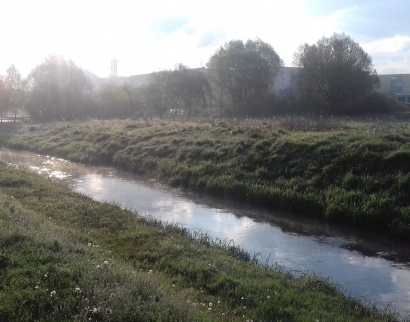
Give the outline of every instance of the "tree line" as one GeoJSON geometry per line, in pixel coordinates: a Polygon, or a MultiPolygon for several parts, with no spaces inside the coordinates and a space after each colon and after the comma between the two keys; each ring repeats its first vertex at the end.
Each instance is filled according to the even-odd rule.
{"type": "Polygon", "coordinates": [[[358,114],[388,112],[391,107],[389,100],[380,93],[374,92],[380,83],[370,57],[360,46],[347,35],[334,33],[330,38],[323,37],[312,45],[304,44],[299,47],[294,56],[294,65],[298,67],[297,75],[292,79],[291,86],[280,93],[273,93],[273,86],[279,75],[284,63],[271,45],[259,39],[246,41],[238,40],[229,41],[219,48],[210,58],[206,69],[190,69],[180,63],[175,70],[165,70],[151,74],[148,84],[137,87],[130,84],[119,85],[114,82],[108,82],[94,89],[90,81],[79,67],[72,62],[57,56],[49,56],[24,79],[14,65],[8,68],[5,75],[0,77],[0,112],[4,112],[24,108],[34,122],[46,122],[56,120],[69,120],[89,118],[142,118],[146,120],[152,117],[161,118],[183,114],[189,117],[195,114],[208,114],[210,105],[223,115],[242,116],[265,116],[283,113],[299,113],[316,112],[332,114],[358,114]]]}

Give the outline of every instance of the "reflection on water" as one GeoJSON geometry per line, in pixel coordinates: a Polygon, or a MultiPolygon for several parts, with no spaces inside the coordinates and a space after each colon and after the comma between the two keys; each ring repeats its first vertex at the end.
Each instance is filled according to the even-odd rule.
{"type": "Polygon", "coordinates": [[[311,271],[332,277],[335,282],[340,283],[348,294],[357,297],[363,296],[368,300],[378,305],[396,307],[403,316],[410,312],[410,259],[408,246],[389,239],[385,237],[362,232],[351,228],[335,227],[319,221],[284,213],[276,213],[215,200],[196,194],[165,187],[153,181],[141,180],[129,173],[106,167],[88,167],[56,158],[3,149],[0,153],[0,159],[13,164],[22,164],[41,174],[66,183],[76,191],[86,194],[97,200],[113,202],[127,208],[136,210],[141,214],[150,215],[164,221],[178,223],[189,229],[205,232],[212,236],[233,241],[253,254],[258,254],[260,262],[280,263],[288,270],[311,271]]]}

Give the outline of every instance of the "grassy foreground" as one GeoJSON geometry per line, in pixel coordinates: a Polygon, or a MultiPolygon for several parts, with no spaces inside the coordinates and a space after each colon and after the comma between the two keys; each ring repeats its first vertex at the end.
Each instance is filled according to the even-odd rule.
{"type": "Polygon", "coordinates": [[[275,268],[264,267],[253,262],[248,254],[226,242],[215,242],[204,236],[196,235],[177,227],[141,217],[132,212],[111,204],[97,202],[85,196],[73,192],[64,186],[43,178],[22,168],[17,168],[0,163],[0,321],[395,321],[395,317],[388,312],[361,305],[357,300],[345,297],[335,286],[314,275],[305,275],[295,278],[275,268]]]}
{"type": "Polygon", "coordinates": [[[105,163],[153,176],[164,182],[256,204],[297,211],[331,220],[379,230],[407,238],[410,236],[410,199],[408,195],[410,187],[410,125],[406,123],[380,122],[355,123],[328,119],[285,119],[275,122],[249,121],[245,124],[209,123],[156,122],[150,125],[134,121],[93,121],[82,123],[60,123],[44,125],[0,125],[0,142],[10,147],[57,155],[75,161],[87,163],[105,163]]]}

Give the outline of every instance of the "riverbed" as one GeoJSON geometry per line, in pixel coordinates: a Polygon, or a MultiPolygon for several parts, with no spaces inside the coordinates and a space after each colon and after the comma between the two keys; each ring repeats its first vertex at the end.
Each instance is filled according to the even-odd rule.
{"type": "Polygon", "coordinates": [[[346,294],[363,299],[364,303],[371,302],[381,307],[387,305],[396,309],[403,316],[410,313],[410,252],[407,243],[392,240],[387,237],[347,227],[331,225],[322,221],[304,217],[300,215],[246,206],[234,200],[221,200],[210,198],[200,194],[164,186],[150,178],[141,178],[131,173],[108,167],[96,167],[73,163],[62,159],[26,152],[9,150],[2,148],[0,152],[0,160],[13,164],[25,166],[40,174],[68,185],[74,190],[100,201],[113,202],[125,208],[136,210],[141,214],[153,217],[171,223],[178,223],[192,231],[206,233],[212,237],[229,240],[256,256],[260,262],[281,266],[297,275],[302,272],[315,272],[341,285],[342,289],[346,294]]]}

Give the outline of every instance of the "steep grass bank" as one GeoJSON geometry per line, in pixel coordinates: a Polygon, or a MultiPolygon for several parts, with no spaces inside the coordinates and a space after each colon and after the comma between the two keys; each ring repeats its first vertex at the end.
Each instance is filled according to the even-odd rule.
{"type": "Polygon", "coordinates": [[[295,278],[274,268],[263,267],[253,262],[248,254],[226,242],[213,242],[206,236],[192,235],[186,230],[144,218],[114,205],[94,201],[50,180],[44,179],[33,173],[0,162],[0,321],[290,321],[396,321],[395,317],[388,312],[361,305],[357,300],[343,296],[335,286],[313,275],[305,275],[295,278]]]}
{"type": "Polygon", "coordinates": [[[289,119],[283,124],[253,121],[246,124],[208,123],[154,123],[149,126],[134,121],[92,121],[84,123],[60,123],[44,125],[22,125],[10,129],[0,126],[0,140],[9,147],[59,155],[77,162],[111,164],[133,171],[148,174],[171,185],[181,186],[256,204],[293,210],[335,221],[380,230],[408,238],[410,227],[410,199],[408,195],[410,187],[410,126],[406,123],[374,122],[358,123],[327,120],[314,123],[305,121],[301,127],[298,120],[289,119]]]}

